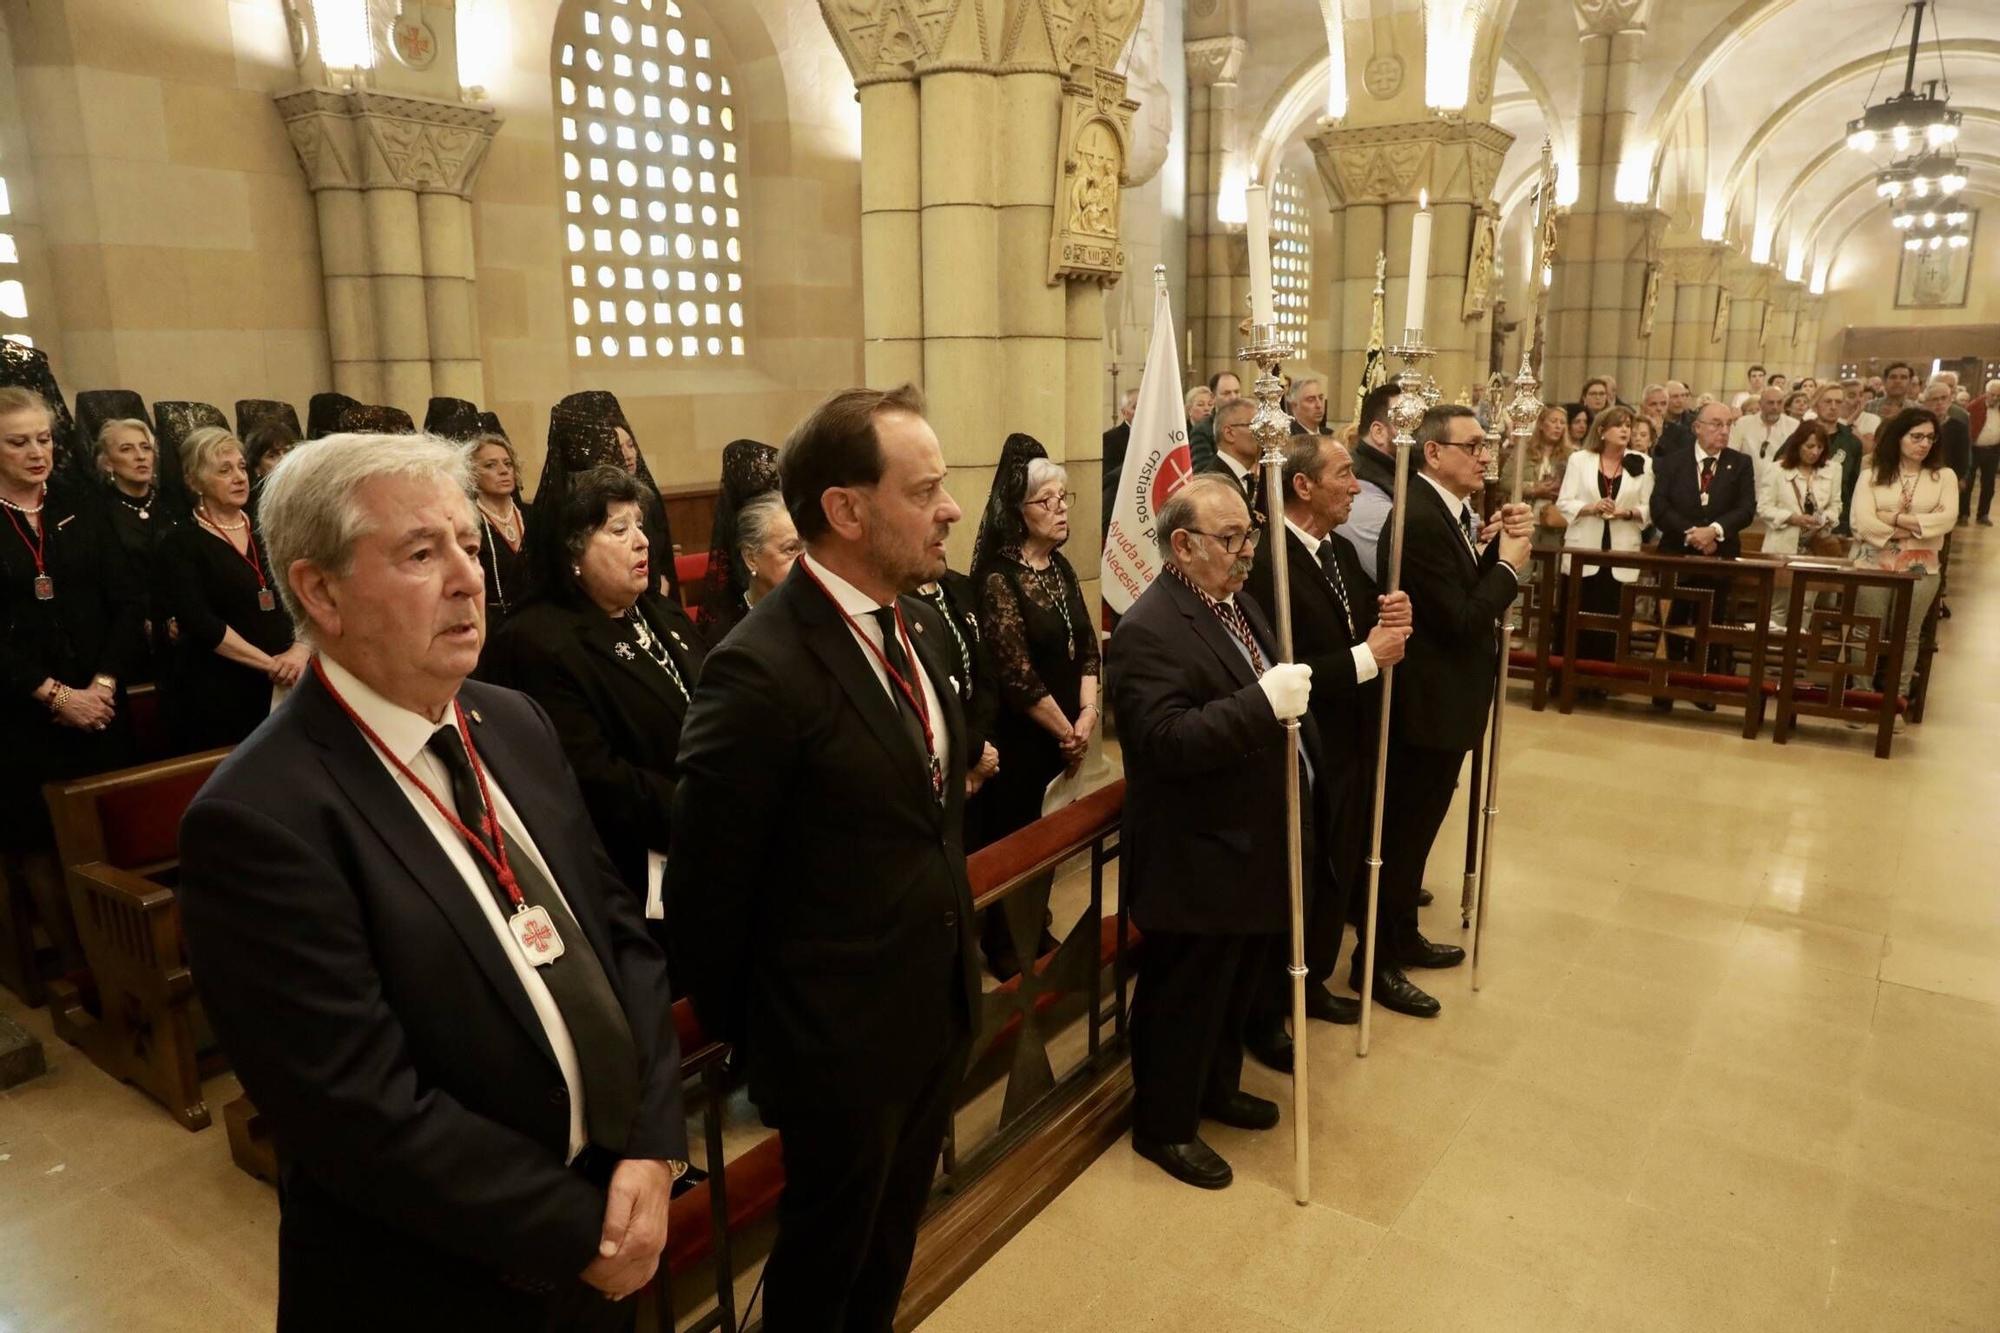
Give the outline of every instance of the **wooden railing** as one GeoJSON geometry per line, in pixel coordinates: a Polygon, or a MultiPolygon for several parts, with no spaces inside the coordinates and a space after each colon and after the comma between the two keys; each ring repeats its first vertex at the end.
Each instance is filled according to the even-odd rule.
{"type": "Polygon", "coordinates": [[[1919,656],[1909,697],[1898,694],[1917,574],[1885,571],[1805,557],[1748,555],[1739,560],[1572,549],[1535,551],[1535,573],[1523,602],[1520,639],[1509,660],[1512,675],[1530,681],[1532,708],[1541,712],[1552,695],[1566,715],[1584,690],[1741,709],[1745,739],[1759,735],[1768,706],[1776,705],[1775,741],[1786,744],[1801,717],[1822,717],[1874,727],[1877,757],[1889,757],[1898,713],[1920,718],[1940,596],[1922,626],[1919,656]],[[1582,609],[1583,580],[1603,568],[1635,570],[1638,577],[1622,585],[1615,613],[1582,609]],[[1586,652],[1587,635],[1608,636],[1610,654],[1586,652]],[[1886,610],[1863,605],[1886,600],[1886,610]],[[1782,608],[1784,625],[1771,623],[1782,608]]]}

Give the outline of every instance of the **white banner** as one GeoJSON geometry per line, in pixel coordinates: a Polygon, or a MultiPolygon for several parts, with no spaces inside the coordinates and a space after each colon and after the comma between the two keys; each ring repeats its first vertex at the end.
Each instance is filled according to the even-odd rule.
{"type": "Polygon", "coordinates": [[[1108,528],[1101,573],[1101,593],[1107,606],[1123,615],[1161,571],[1156,539],[1156,515],[1164,504],[1193,473],[1180,375],[1179,348],[1172,319],[1168,292],[1163,281],[1157,284],[1152,336],[1108,528]]]}

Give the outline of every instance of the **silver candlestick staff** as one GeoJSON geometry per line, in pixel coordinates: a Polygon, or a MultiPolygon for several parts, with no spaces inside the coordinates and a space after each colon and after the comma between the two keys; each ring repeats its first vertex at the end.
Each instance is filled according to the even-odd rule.
{"type": "MultiPolygon", "coordinates": [[[[1295,350],[1283,341],[1275,325],[1252,323],[1246,346],[1238,350],[1237,360],[1254,364],[1260,369],[1252,391],[1260,407],[1247,428],[1259,444],[1269,541],[1264,557],[1272,561],[1274,605],[1280,662],[1294,662],[1293,620],[1284,540],[1285,524],[1282,471],[1293,422],[1281,404],[1284,385],[1276,370],[1295,350]]],[[[1293,1101],[1295,1200],[1301,1205],[1308,1203],[1310,1193],[1304,884],[1303,880],[1300,773],[1301,724],[1297,718],[1285,720],[1285,779],[1289,891],[1291,1006],[1294,1032],[1293,1101]]]]}
{"type": "MultiPolygon", "coordinates": [[[[1389,409],[1394,428],[1395,473],[1388,574],[1382,593],[1390,596],[1400,590],[1411,451],[1415,433],[1436,391],[1422,367],[1437,354],[1425,341],[1422,329],[1407,329],[1400,344],[1387,349],[1405,363],[1397,382],[1401,391],[1389,409]]],[[[1365,929],[1359,947],[1365,949],[1357,1055],[1367,1056],[1372,1034],[1372,995],[1376,966],[1376,940],[1379,910],[1385,790],[1395,673],[1394,664],[1383,667],[1369,857],[1365,929]]]]}

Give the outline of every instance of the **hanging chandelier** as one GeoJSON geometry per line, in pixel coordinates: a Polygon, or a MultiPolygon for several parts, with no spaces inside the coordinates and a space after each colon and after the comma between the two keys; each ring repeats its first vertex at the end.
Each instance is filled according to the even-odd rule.
{"type": "Polygon", "coordinates": [[[1970,216],[1967,211],[1954,208],[1948,211],[1899,211],[1892,218],[1893,226],[1903,234],[1903,249],[1914,252],[1927,250],[1964,249],[1971,245],[1970,216]]]}
{"type": "Polygon", "coordinates": [[[1954,153],[1936,153],[1903,159],[1878,173],[1876,191],[1879,198],[1892,201],[1933,199],[1957,194],[1966,186],[1967,178],[1954,153]]]}
{"type": "Polygon", "coordinates": [[[1904,90],[1878,103],[1865,105],[1862,115],[1848,122],[1846,142],[1851,149],[1871,154],[1885,139],[1894,152],[1901,154],[1919,146],[1935,152],[1957,142],[1962,115],[1948,106],[1950,93],[1940,57],[1940,77],[1917,86],[1916,73],[1925,9],[1937,0],[1914,0],[1909,7],[1915,11],[1906,62],[1904,90]]]}

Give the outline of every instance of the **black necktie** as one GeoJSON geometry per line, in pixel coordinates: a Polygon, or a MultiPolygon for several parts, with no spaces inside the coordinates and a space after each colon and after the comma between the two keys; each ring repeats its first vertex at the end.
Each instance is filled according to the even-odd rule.
{"type": "Polygon", "coordinates": [[[1460,513],[1460,524],[1462,532],[1469,547],[1477,548],[1476,529],[1473,516],[1469,507],[1462,507],[1460,513]]]}
{"type": "Polygon", "coordinates": [[[893,674],[900,677],[908,687],[908,691],[891,683],[891,690],[899,715],[914,746],[928,768],[933,755],[921,718],[910,696],[922,688],[921,682],[914,672],[900,639],[894,607],[881,607],[870,612],[881,630],[883,654],[893,674]]]}
{"type": "Polygon", "coordinates": [[[1350,601],[1339,567],[1338,559],[1331,540],[1322,538],[1317,553],[1317,560],[1336,593],[1351,635],[1355,624],[1350,601]]]}
{"type": "Polygon", "coordinates": [[[1715,456],[1705,456],[1702,462],[1701,484],[1704,493],[1712,482],[1716,460],[1715,456]]]}
{"type": "MultiPolygon", "coordinates": [[[[611,1153],[623,1152],[639,1102],[638,1055],[626,1016],[590,943],[532,857],[519,846],[510,849],[510,865],[526,904],[545,908],[565,948],[559,959],[537,969],[556,1003],[573,1042],[584,1087],[586,1127],[591,1143],[611,1153]]],[[[454,804],[461,819],[492,853],[494,847],[486,832],[486,810],[457,727],[447,724],[434,733],[426,747],[441,760],[450,776],[454,804]]],[[[474,856],[484,877],[498,898],[503,914],[512,914],[513,903],[484,859],[474,856]]]]}

